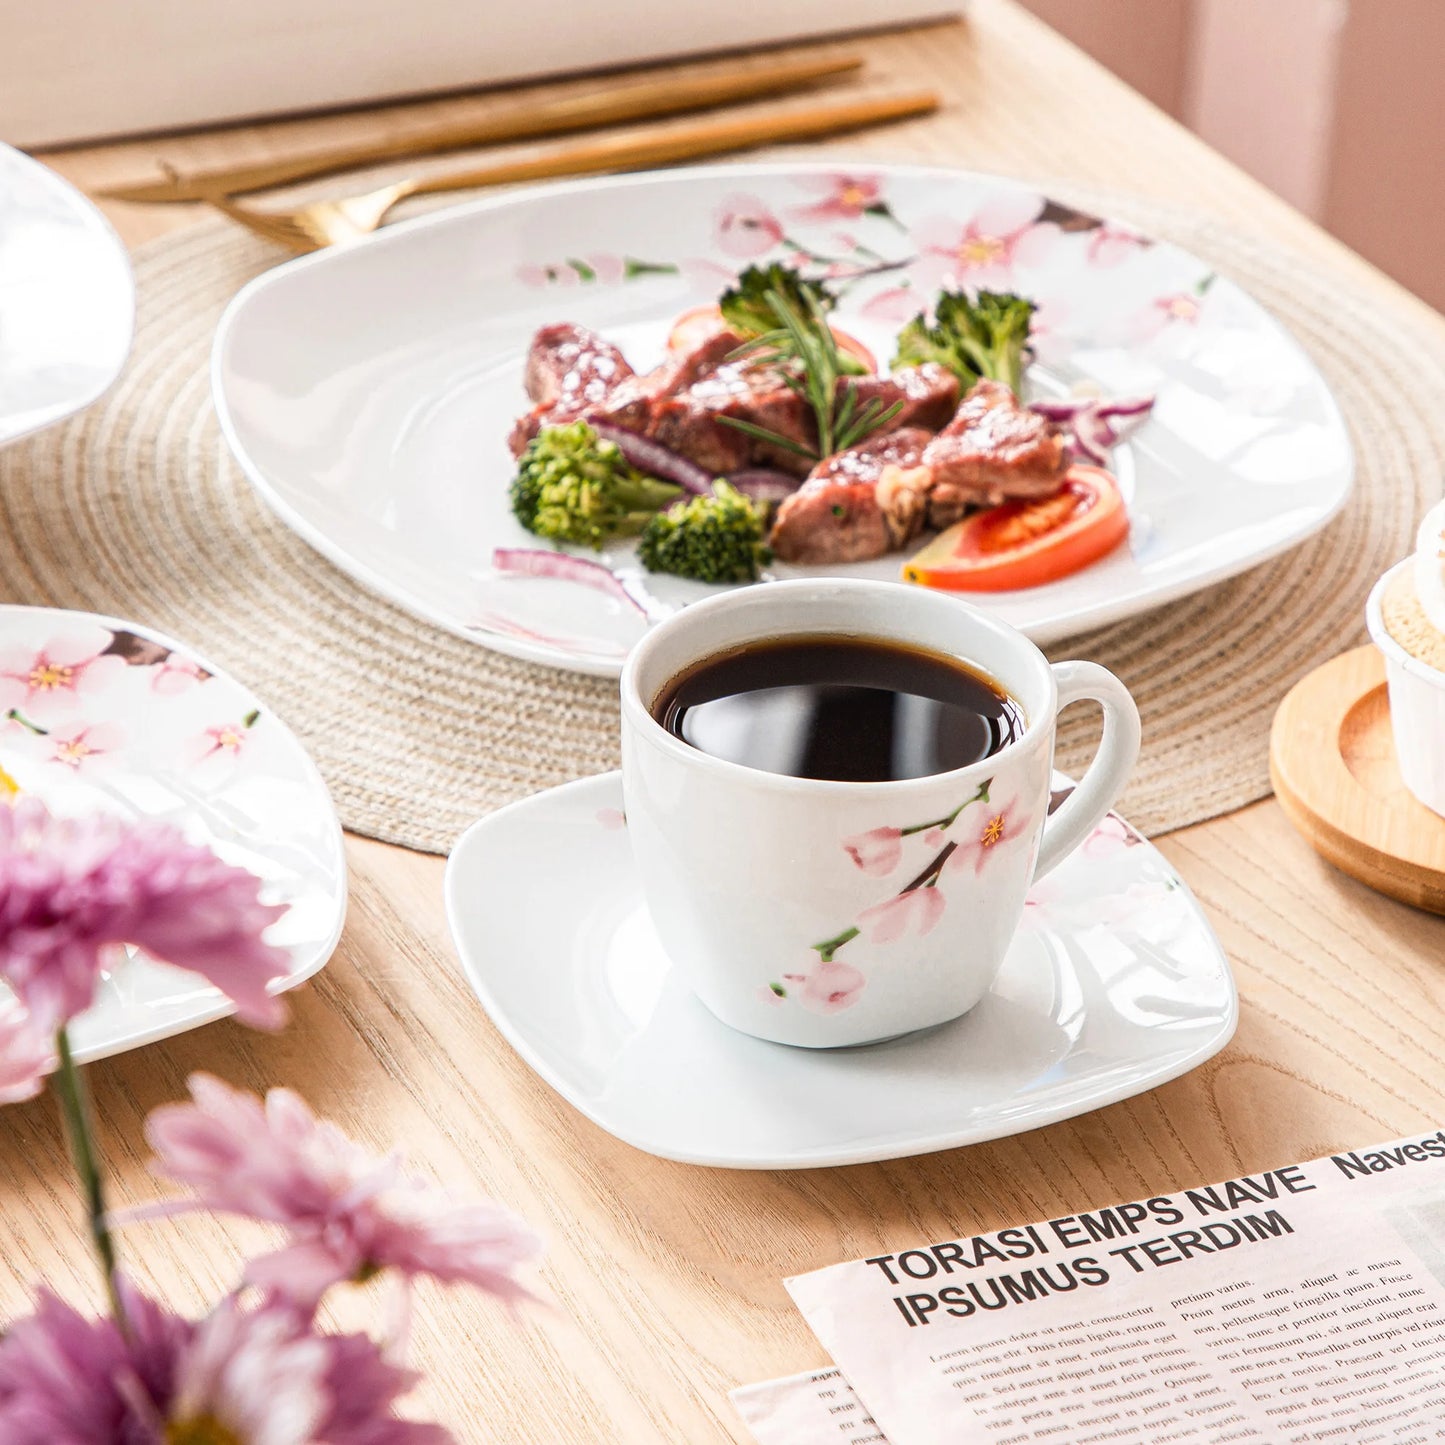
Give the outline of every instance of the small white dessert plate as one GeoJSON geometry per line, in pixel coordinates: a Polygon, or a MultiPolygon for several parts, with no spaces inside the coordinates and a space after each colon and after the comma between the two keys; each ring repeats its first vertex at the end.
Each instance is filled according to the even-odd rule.
{"type": "Polygon", "coordinates": [[[134,284],[126,249],[98,209],[61,177],[22,153],[0,143],[0,446],[65,418],[95,400],[115,380],[130,350],[134,316],[134,284]]]}
{"type": "MultiPolygon", "coordinates": [[[[326,787],[300,741],[243,687],[174,641],[134,624],[80,612],[0,606],[0,767],[22,793],[39,797],[56,814],[77,815],[101,811],[165,821],[263,879],[265,901],[290,905],[266,937],[291,952],[292,970],[275,988],[290,989],[320,970],[340,937],[346,907],[347,877],[340,825],[326,787]]],[[[93,1006],[71,1024],[72,1047],[79,1062],[92,1061],[199,1026],[233,1012],[229,999],[197,976],[135,954],[105,977],[93,1006]]]]}
{"type": "Polygon", "coordinates": [[[450,854],[445,889],[449,925],[468,979],[494,1022],[536,1073],[599,1126],[641,1150],[684,1162],[731,1168],[801,1168],[850,1164],[938,1151],[1029,1130],[1118,1101],[1175,1078],[1222,1049],[1237,1025],[1237,997],[1224,953],[1192,895],[1159,853],[1114,815],[1033,891],[1025,918],[992,991],[971,1013],[954,1023],[880,1044],[837,1050],[810,1050],[763,1042],[723,1026],[687,989],[660,948],[643,903],[623,820],[620,773],[569,784],[503,809],[470,827],[450,854]]]}

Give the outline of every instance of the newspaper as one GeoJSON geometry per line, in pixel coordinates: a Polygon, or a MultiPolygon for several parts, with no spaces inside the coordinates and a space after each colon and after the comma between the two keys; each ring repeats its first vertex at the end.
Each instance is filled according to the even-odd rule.
{"type": "Polygon", "coordinates": [[[730,1397],[759,1445],[889,1445],[838,1368],[830,1367],[734,1390],[730,1397]]]}
{"type": "Polygon", "coordinates": [[[1286,1445],[1338,1440],[1367,1445],[1445,1441],[1445,1130],[1154,1198],[842,1264],[786,1281],[793,1298],[842,1373],[835,1383],[819,1373],[738,1393],[740,1410],[803,1411],[808,1391],[855,1388],[862,1408],[820,1415],[815,1407],[854,1403],[852,1395],[813,1402],[813,1420],[869,1421],[853,1438],[845,1432],[756,1436],[810,1445],[883,1436],[890,1445],[1035,1445],[1220,1445],[1241,1440],[1286,1445]]]}

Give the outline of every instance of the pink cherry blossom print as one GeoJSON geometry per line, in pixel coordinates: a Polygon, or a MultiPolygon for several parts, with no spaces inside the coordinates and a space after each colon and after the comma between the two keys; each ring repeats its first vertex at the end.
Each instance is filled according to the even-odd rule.
{"type": "Polygon", "coordinates": [[[1042,300],[1036,304],[1030,322],[1029,344],[1035,358],[1046,363],[1063,361],[1075,345],[1066,334],[1072,309],[1067,301],[1056,297],[1042,300]]]}
{"type": "Polygon", "coordinates": [[[117,723],[99,723],[52,730],[47,739],[51,760],[76,772],[93,771],[106,765],[107,761],[126,741],[125,731],[117,723]]]}
{"type": "Polygon", "coordinates": [[[1113,267],[1121,264],[1141,250],[1152,244],[1149,239],[1126,227],[1104,222],[1091,233],[1086,255],[1090,264],[1097,267],[1113,267]]]}
{"type": "Polygon", "coordinates": [[[960,871],[971,866],[975,876],[981,875],[992,859],[1003,851],[1008,851],[1008,845],[1027,833],[1029,824],[1023,804],[1016,798],[1003,805],[987,803],[980,809],[968,815],[956,849],[949,858],[945,867],[950,871],[960,871]]]}
{"type": "Polygon", "coordinates": [[[226,721],[206,727],[198,737],[192,740],[189,750],[189,761],[193,765],[237,760],[244,753],[259,715],[256,710],[239,719],[226,721]]]}
{"type": "Polygon", "coordinates": [[[913,267],[914,275],[930,288],[946,285],[974,289],[1005,289],[1012,283],[1015,267],[1035,265],[1047,255],[1059,235],[1057,224],[1037,222],[1044,205],[1041,197],[1026,192],[1003,194],[986,203],[971,219],[961,225],[956,219],[937,217],[922,222],[912,233],[920,257],[913,267]]]}
{"type": "Polygon", "coordinates": [[[879,827],[843,840],[842,846],[855,865],[870,877],[885,877],[895,870],[902,858],[902,832],[897,827],[879,827]]]}
{"type": "Polygon", "coordinates": [[[9,647],[0,651],[0,712],[21,711],[26,717],[43,719],[73,710],[80,698],[103,690],[127,666],[119,656],[104,654],[113,637],[109,631],[98,626],[88,626],[65,637],[55,638],[38,649],[9,647]]]}
{"type": "Polygon", "coordinates": [[[803,1007],[820,1014],[831,1014],[843,1011],[857,1003],[866,985],[866,977],[860,970],[846,963],[835,961],[820,961],[806,979],[798,996],[803,1007]]]}
{"type": "Polygon", "coordinates": [[[185,693],[193,686],[208,679],[210,674],[196,662],[180,653],[171,652],[155,668],[151,678],[152,690],[163,696],[175,696],[185,693]]]}
{"type": "Polygon", "coordinates": [[[831,220],[854,220],[868,213],[887,214],[887,208],[883,201],[881,184],[877,176],[857,175],[800,176],[799,185],[821,194],[819,200],[792,212],[799,219],[819,223],[831,220]]]}
{"type": "Polygon", "coordinates": [[[860,314],[872,320],[902,324],[910,320],[926,308],[919,291],[909,287],[891,287],[878,292],[867,300],[860,309],[860,314]]]}
{"type": "Polygon", "coordinates": [[[1132,317],[1125,328],[1127,339],[1133,344],[1146,345],[1171,332],[1191,330],[1197,323],[1203,308],[1204,298],[1202,289],[1171,293],[1155,298],[1132,317]]]}
{"type": "Polygon", "coordinates": [[[597,809],[596,820],[603,829],[609,831],[616,831],[626,827],[626,815],[621,810],[614,808],[597,809]]]}
{"type": "Polygon", "coordinates": [[[945,910],[946,898],[936,887],[922,886],[904,892],[864,910],[858,917],[858,926],[874,945],[888,945],[910,935],[922,937],[930,933],[940,920],[945,910]]]}
{"type": "Polygon", "coordinates": [[[733,194],[726,197],[718,208],[715,217],[716,240],[721,250],[729,256],[741,259],[752,259],[762,255],[782,242],[784,238],[784,227],[759,198],[745,194],[733,194]]]}
{"type": "Polygon", "coordinates": [[[778,986],[769,984],[760,986],[757,991],[759,1001],[775,1007],[783,1006],[787,993],[778,986]]]}
{"type": "Polygon", "coordinates": [[[1118,815],[1109,814],[1082,843],[1080,850],[1084,857],[1099,859],[1110,857],[1143,841],[1118,815]]]}

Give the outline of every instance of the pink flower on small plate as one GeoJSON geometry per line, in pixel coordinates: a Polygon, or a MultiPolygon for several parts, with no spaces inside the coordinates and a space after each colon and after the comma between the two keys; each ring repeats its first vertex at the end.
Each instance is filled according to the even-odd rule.
{"type": "Polygon", "coordinates": [[[967,817],[965,828],[945,866],[950,871],[960,871],[971,866],[975,876],[980,875],[990,860],[1028,832],[1029,821],[1021,801],[1015,798],[1002,805],[988,803],[967,817]]]}
{"type": "Polygon", "coordinates": [[[800,219],[815,222],[856,219],[883,205],[881,183],[876,176],[862,175],[801,176],[798,183],[808,189],[822,192],[820,200],[798,209],[793,213],[800,219]]]}
{"type": "Polygon", "coordinates": [[[191,747],[192,761],[199,763],[215,760],[238,758],[246,748],[255,719],[245,720],[229,721],[206,727],[199,738],[195,739],[191,747]]]}
{"type": "Polygon", "coordinates": [[[155,668],[151,680],[152,690],[164,696],[174,696],[186,692],[192,686],[207,679],[211,675],[197,663],[177,652],[172,652],[155,668]]]}
{"type": "Polygon", "coordinates": [[[1035,265],[1045,257],[1059,236],[1056,224],[1037,222],[1044,200],[1033,193],[1004,193],[987,202],[972,218],[961,224],[955,219],[940,217],[928,219],[913,230],[913,238],[920,254],[913,273],[932,287],[944,285],[991,289],[1007,288],[1012,282],[1015,267],[1035,265]]]}
{"type": "Polygon", "coordinates": [[[858,925],[872,944],[883,945],[895,942],[911,934],[922,938],[931,932],[943,915],[946,904],[945,896],[936,887],[922,886],[901,893],[863,911],[858,917],[858,925]]]}
{"type": "Polygon", "coordinates": [[[895,827],[879,827],[844,839],[842,846],[855,865],[870,877],[884,877],[893,872],[902,859],[902,831],[895,827]]]}
{"type": "Polygon", "coordinates": [[[72,709],[81,695],[96,693],[125,670],[126,664],[119,656],[103,654],[112,641],[112,633],[98,626],[67,636],[53,639],[38,649],[10,647],[0,651],[0,713],[16,709],[33,718],[43,718],[72,709]]]}
{"type": "Polygon", "coordinates": [[[1172,331],[1193,328],[1197,324],[1203,308],[1204,296],[1196,291],[1179,291],[1155,298],[1132,317],[1125,328],[1128,340],[1137,345],[1145,345],[1172,331]]]}
{"type": "Polygon", "coordinates": [[[52,730],[46,740],[51,748],[51,760],[74,771],[93,771],[126,742],[126,733],[120,725],[112,723],[97,723],[52,730]]]}
{"type": "Polygon", "coordinates": [[[1070,320],[1071,307],[1067,301],[1056,298],[1046,298],[1036,304],[1030,323],[1029,344],[1036,359],[1047,362],[1060,361],[1067,357],[1075,344],[1064,334],[1070,320]]]}
{"type": "Polygon", "coordinates": [[[759,198],[744,194],[733,194],[724,198],[716,213],[715,222],[717,243],[725,254],[742,259],[756,258],[778,245],[784,239],[783,225],[759,198]]]}
{"type": "Polygon", "coordinates": [[[1126,227],[1104,222],[1092,232],[1086,254],[1090,264],[1099,267],[1112,267],[1120,264],[1136,253],[1152,244],[1149,239],[1126,227]]]}
{"type": "Polygon", "coordinates": [[[821,961],[806,978],[798,995],[800,1003],[810,1011],[822,1014],[830,1014],[840,1012],[855,1005],[866,986],[866,977],[860,970],[846,963],[837,961],[821,961]]]}

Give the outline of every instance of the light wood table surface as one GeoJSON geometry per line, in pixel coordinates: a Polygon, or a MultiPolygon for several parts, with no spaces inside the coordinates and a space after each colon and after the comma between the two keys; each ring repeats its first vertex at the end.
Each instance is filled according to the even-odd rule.
{"type": "MultiPolygon", "coordinates": [[[[704,1442],[747,1439],[725,1396],[729,1387],[817,1365],[824,1357],[784,1292],[781,1277],[841,1260],[1146,1196],[1376,1141],[1445,1121],[1440,1060],[1445,1051],[1445,922],[1374,895],[1317,859],[1270,800],[1165,838],[1162,848],[1200,897],[1233,962],[1243,1001],[1239,1033],[1224,1053],[1184,1078],[1126,1103],[998,1143],[889,1163],[805,1172],[731,1173],[662,1162],[619,1142],[584,1120],[532,1075],[490,1024],[462,980],[442,918],[442,860],[352,837],[349,924],[332,964],[296,997],[291,1028],[273,1038],[221,1023],[92,1068],[116,1204],[152,1198],[140,1125],[149,1108],[182,1094],[186,1074],[201,1067],[254,1089],[285,1083],[376,1147],[402,1142],[417,1165],[460,1189],[489,1192],[524,1214],[549,1241],[538,1283],[554,1300],[516,1322],[471,1292],[425,1291],[418,1313],[415,1360],[429,1377],[414,1402],[469,1442],[704,1442]]],[[[936,84],[948,102],[938,116],[818,148],[1100,184],[1191,207],[1280,242],[1445,336],[1445,323],[1007,0],[976,0],[967,21],[866,40],[873,86],[936,84]]],[[[27,1280],[41,1277],[73,1300],[98,1298],[51,1101],[42,1099],[0,1115],[0,1319],[25,1307],[27,1280]]],[[[46,159],[85,188],[151,175],[156,154],[184,167],[282,155],[333,138],[385,133],[411,119],[512,101],[464,99],[70,151],[46,159]]],[[[128,1237],[137,1273],[180,1304],[195,1307],[235,1279],[238,1231],[199,1219],[147,1226],[128,1237]]],[[[199,219],[198,208],[108,205],[109,215],[132,244],[199,219]]],[[[345,1317],[362,1320],[374,1302],[358,1301],[345,1317]]]]}

